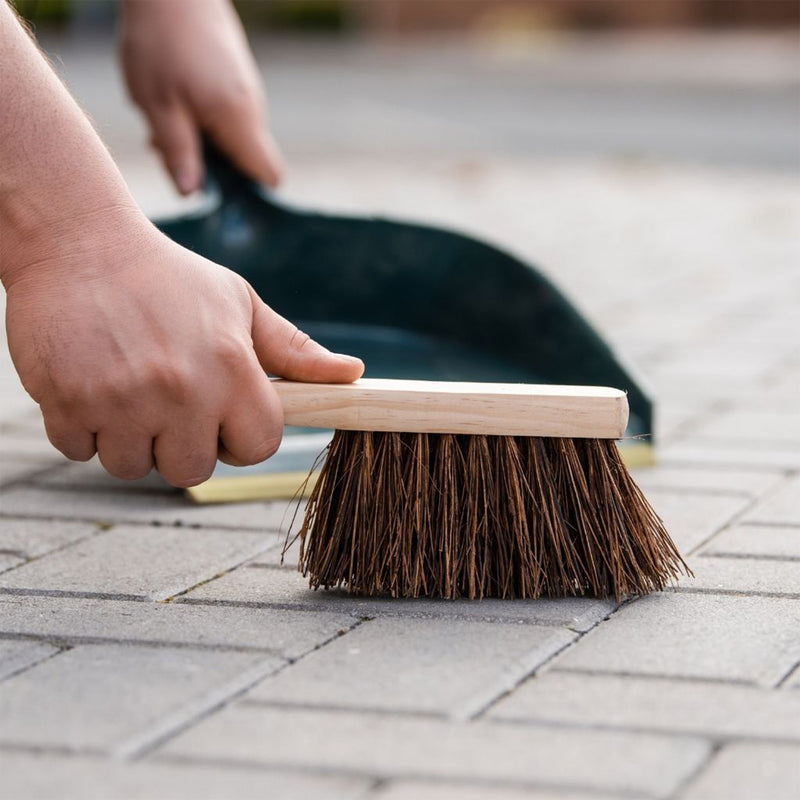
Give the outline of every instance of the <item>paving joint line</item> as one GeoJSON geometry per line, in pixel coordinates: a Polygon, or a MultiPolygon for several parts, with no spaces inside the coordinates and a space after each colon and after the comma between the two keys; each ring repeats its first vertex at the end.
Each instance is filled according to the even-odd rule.
{"type": "Polygon", "coordinates": [[[697,558],[705,559],[710,558],[718,558],[734,560],[747,560],[784,563],[791,563],[800,561],[800,556],[790,555],[785,556],[768,554],[753,554],[734,552],[711,552],[698,553],[697,558]]]}
{"type": "Polygon", "coordinates": [[[266,673],[261,675],[227,696],[217,703],[206,708],[200,713],[164,733],[151,741],[142,745],[136,749],[125,752],[126,761],[137,761],[156,750],[164,744],[228,705],[267,678],[273,678],[311,653],[324,647],[331,642],[346,635],[363,623],[365,619],[355,621],[345,632],[341,630],[294,659],[283,657],[283,663],[266,673]]]}
{"type": "Polygon", "coordinates": [[[699,779],[701,775],[705,773],[722,749],[723,745],[711,741],[709,752],[700,764],[686,776],[670,794],[668,800],[677,800],[699,779]]]}
{"type": "Polygon", "coordinates": [[[60,647],[55,645],[50,645],[54,648],[54,652],[49,653],[33,660],[13,671],[4,675],[0,679],[1,683],[17,676],[63,653],[74,649],[70,646],[64,646],[60,647]]]}
{"type": "Polygon", "coordinates": [[[257,708],[267,708],[302,712],[307,711],[320,711],[333,714],[342,713],[357,714],[371,717],[376,716],[411,719],[418,719],[460,723],[467,720],[455,719],[445,712],[439,711],[429,711],[421,709],[398,709],[385,707],[322,703],[315,703],[274,699],[244,698],[239,705],[257,708]]]}
{"type": "Polygon", "coordinates": [[[524,674],[510,687],[496,696],[482,707],[473,712],[468,719],[474,722],[485,716],[487,712],[512,693],[524,683],[537,675],[566,651],[577,644],[589,633],[597,628],[605,621],[629,604],[635,602],[636,598],[631,598],[620,603],[607,614],[593,624],[585,631],[570,630],[576,634],[575,638],[563,645],[535,667],[524,674]]]}
{"type": "MultiPolygon", "coordinates": [[[[238,525],[234,526],[222,524],[194,523],[185,524],[180,521],[168,522],[160,520],[120,519],[113,520],[103,517],[66,516],[55,514],[40,514],[30,513],[23,515],[17,514],[6,514],[0,510],[0,520],[11,519],[17,519],[38,520],[56,522],[80,522],[94,524],[100,526],[106,526],[107,530],[117,526],[164,528],[175,528],[193,530],[210,528],[215,530],[251,533],[280,533],[281,531],[274,527],[261,525],[256,527],[238,525]]],[[[2,500],[2,492],[0,492],[0,500],[2,500]]]]}
{"type": "Polygon", "coordinates": [[[76,755],[89,757],[102,761],[110,760],[108,754],[95,748],[77,747],[73,748],[62,745],[22,743],[5,740],[0,740],[0,752],[22,753],[33,755],[55,755],[68,758],[76,755]]]}
{"type": "Polygon", "coordinates": [[[769,528],[782,529],[786,528],[798,530],[800,533],[800,523],[796,522],[795,523],[789,522],[771,521],[767,520],[763,521],[753,520],[748,520],[739,523],[737,527],[743,528],[746,527],[769,528]]]}
{"type": "Polygon", "coordinates": [[[799,745],[800,736],[794,738],[783,736],[759,736],[751,734],[728,734],[710,731],[697,731],[681,728],[666,729],[650,727],[646,725],[631,725],[619,723],[585,722],[575,722],[532,718],[492,717],[491,722],[497,724],[522,727],[542,728],[575,731],[592,731],[650,735],[664,738],[702,740],[719,747],[729,744],[743,742],[782,745],[799,745]]]}
{"type": "Polygon", "coordinates": [[[796,599],[800,598],[800,592],[777,592],[753,589],[751,590],[743,590],[719,588],[710,588],[687,586],[678,586],[673,591],[683,594],[702,594],[735,597],[757,597],[777,599],[796,599]]]}
{"type": "MultiPolygon", "coordinates": [[[[174,604],[185,606],[213,606],[273,610],[302,611],[306,613],[316,613],[325,612],[358,615],[364,612],[358,609],[347,609],[339,611],[333,608],[310,608],[302,603],[223,600],[209,600],[197,598],[177,598],[174,604]]],[[[466,619],[451,612],[415,611],[404,608],[393,610],[389,608],[376,611],[373,606],[369,611],[380,617],[447,620],[456,619],[466,619]]],[[[531,625],[559,629],[566,628],[574,630],[562,622],[536,619],[514,620],[488,614],[481,617],[480,621],[496,624],[531,625]]]]}
{"type": "Polygon", "coordinates": [[[166,742],[182,733],[225,706],[280,669],[281,665],[275,665],[270,658],[244,671],[222,685],[216,687],[204,696],[184,705],[171,714],[161,718],[150,730],[139,733],[127,739],[113,749],[112,755],[122,760],[133,762],[156,749],[166,742]]]}
{"type": "MultiPolygon", "coordinates": [[[[19,477],[0,482],[0,491],[5,491],[9,489],[15,489],[21,486],[23,487],[27,484],[35,486],[34,481],[49,472],[54,472],[62,469],[68,464],[50,464],[39,469],[35,469],[31,472],[26,473],[19,477]]],[[[0,431],[1,434],[7,431],[0,431]]]]}
{"type": "Polygon", "coordinates": [[[664,680],[691,683],[703,683],[715,685],[721,685],[742,686],[761,689],[767,691],[763,685],[757,682],[740,678],[719,678],[704,676],[694,676],[678,674],[648,673],[640,673],[622,670],[600,670],[578,667],[553,666],[549,670],[555,673],[564,673],[582,676],[629,678],[655,681],[664,680]]]}
{"type": "Polygon", "coordinates": [[[553,791],[567,795],[577,792],[608,794],[610,790],[620,800],[642,800],[663,800],[663,796],[645,791],[633,791],[623,786],[610,788],[581,783],[572,784],[495,779],[472,776],[466,778],[456,775],[443,775],[439,773],[413,772],[398,774],[387,772],[376,773],[354,768],[341,768],[321,767],[300,762],[264,763],[245,758],[241,759],[218,757],[193,757],[185,755],[168,754],[155,757],[152,762],[181,764],[194,766],[200,763],[221,768],[237,767],[261,771],[273,770],[294,774],[298,773],[318,777],[334,777],[355,778],[380,782],[398,781],[450,785],[456,784],[465,788],[553,791]]]}
{"type": "Polygon", "coordinates": [[[776,683],[773,689],[781,689],[792,677],[796,675],[800,676],[800,661],[797,661],[776,683]]]}
{"type": "Polygon", "coordinates": [[[704,548],[720,533],[736,525],[738,520],[756,506],[762,502],[763,498],[750,497],[748,502],[739,510],[735,513],[687,552],[687,556],[694,555],[704,548]]]}
{"type": "Polygon", "coordinates": [[[142,647],[156,649],[174,649],[264,655],[273,656],[290,661],[279,649],[267,647],[257,647],[241,645],[211,644],[196,642],[151,640],[147,639],[125,639],[97,636],[89,636],[62,634],[41,634],[22,632],[0,632],[0,640],[43,642],[64,649],[80,646],[107,645],[117,645],[123,647],[142,647]]]}

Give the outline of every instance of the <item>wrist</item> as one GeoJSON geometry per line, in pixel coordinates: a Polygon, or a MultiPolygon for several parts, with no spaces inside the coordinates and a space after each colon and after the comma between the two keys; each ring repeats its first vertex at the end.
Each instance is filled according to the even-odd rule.
{"type": "Polygon", "coordinates": [[[61,215],[51,214],[45,219],[37,218],[19,225],[3,226],[4,235],[0,255],[0,279],[7,293],[19,283],[31,282],[56,284],[62,280],[91,279],[110,276],[123,261],[122,255],[134,249],[141,251],[158,232],[131,199],[111,204],[69,211],[61,215]]]}

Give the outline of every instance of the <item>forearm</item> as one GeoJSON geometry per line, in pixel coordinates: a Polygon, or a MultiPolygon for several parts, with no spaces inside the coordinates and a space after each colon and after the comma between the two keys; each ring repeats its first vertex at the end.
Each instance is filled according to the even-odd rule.
{"type": "Polygon", "coordinates": [[[80,249],[79,232],[84,227],[75,223],[83,218],[141,219],[141,215],[110,155],[82,111],[55,74],[5,1],[0,0],[0,168],[0,278],[7,287],[27,269],[48,263],[69,248],[80,249]]]}

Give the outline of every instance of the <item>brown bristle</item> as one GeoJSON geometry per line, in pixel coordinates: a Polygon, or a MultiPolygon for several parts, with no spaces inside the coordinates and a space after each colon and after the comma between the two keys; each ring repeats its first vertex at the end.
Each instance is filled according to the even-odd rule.
{"type": "Polygon", "coordinates": [[[530,598],[580,595],[624,597],[661,589],[682,572],[691,574],[660,520],[630,476],[613,441],[602,439],[568,439],[335,431],[319,479],[309,499],[301,529],[300,568],[313,588],[344,587],[353,594],[449,598],[530,598]]]}

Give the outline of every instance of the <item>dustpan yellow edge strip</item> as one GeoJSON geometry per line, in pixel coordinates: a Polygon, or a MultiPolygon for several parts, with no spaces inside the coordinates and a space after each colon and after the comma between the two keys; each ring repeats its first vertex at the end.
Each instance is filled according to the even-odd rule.
{"type": "Polygon", "coordinates": [[[314,472],[310,477],[306,471],[292,472],[258,474],[235,476],[213,477],[204,483],[186,490],[189,497],[197,503],[226,503],[265,500],[292,499],[296,496],[308,477],[302,496],[306,498],[315,485],[319,472],[314,472]]]}

